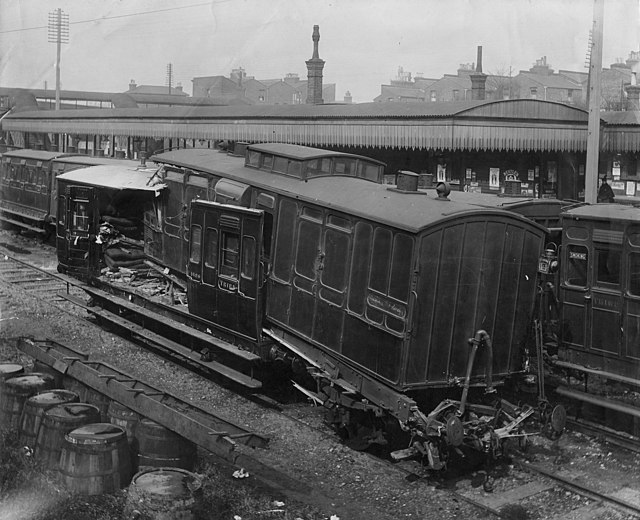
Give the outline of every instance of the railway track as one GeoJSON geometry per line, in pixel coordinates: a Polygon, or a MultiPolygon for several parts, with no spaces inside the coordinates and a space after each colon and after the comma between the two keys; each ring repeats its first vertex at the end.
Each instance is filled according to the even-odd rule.
{"type": "MultiPolygon", "coordinates": [[[[640,518],[640,491],[630,487],[613,492],[585,484],[578,471],[563,471],[547,460],[540,462],[531,462],[518,456],[513,458],[513,464],[501,473],[480,473],[446,482],[440,476],[426,475],[387,461],[380,461],[405,475],[407,481],[425,480],[438,486],[447,488],[460,499],[497,517],[508,518],[537,518],[532,515],[541,503],[563,504],[555,513],[545,517],[553,520],[572,519],[606,518],[610,520],[640,518]],[[527,516],[515,516],[519,512],[527,516]],[[491,492],[486,491],[491,486],[491,492]]],[[[80,283],[75,284],[49,269],[43,269],[32,265],[26,260],[17,258],[8,251],[2,251],[0,244],[0,279],[33,295],[61,308],[66,312],[71,312],[69,303],[87,296],[80,283]]],[[[325,428],[321,428],[301,418],[295,407],[288,410],[285,405],[279,412],[304,427],[314,429],[326,437],[330,435],[325,428]]],[[[588,434],[620,446],[622,442],[614,442],[614,434],[605,428],[597,429],[598,425],[590,424],[588,434]]],[[[638,444],[625,437],[628,447],[638,449],[638,444]]],[[[79,306],[75,312],[80,316],[87,317],[79,306]]],[[[572,421],[572,426],[578,427],[578,422],[572,421]]]]}
{"type": "Polygon", "coordinates": [[[64,294],[70,294],[78,297],[82,295],[83,291],[56,274],[53,268],[44,268],[35,266],[28,262],[19,258],[8,250],[2,253],[3,246],[0,246],[0,280],[17,287],[26,292],[35,295],[49,303],[58,304],[66,301],[64,294]]]}

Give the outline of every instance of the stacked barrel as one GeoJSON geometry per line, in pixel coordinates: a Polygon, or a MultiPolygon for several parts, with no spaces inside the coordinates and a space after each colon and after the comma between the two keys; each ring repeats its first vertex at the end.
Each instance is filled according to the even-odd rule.
{"type": "Polygon", "coordinates": [[[20,364],[0,363],[0,429],[18,430],[18,441],[28,455],[35,457],[47,469],[57,471],[68,489],[75,493],[93,495],[114,492],[127,486],[139,511],[142,504],[155,517],[163,517],[158,511],[164,510],[168,518],[180,511],[180,518],[191,518],[201,484],[197,476],[191,472],[197,459],[197,448],[193,443],[121,404],[108,398],[74,379],[47,372],[45,367],[37,366],[38,372],[27,372],[20,364]]]}

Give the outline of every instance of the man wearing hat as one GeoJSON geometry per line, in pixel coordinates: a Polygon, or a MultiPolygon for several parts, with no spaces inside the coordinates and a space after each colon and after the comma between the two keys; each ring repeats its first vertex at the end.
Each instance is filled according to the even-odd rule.
{"type": "Polygon", "coordinates": [[[605,174],[602,178],[602,182],[597,195],[597,203],[613,203],[615,198],[614,192],[611,187],[607,182],[607,178],[605,174]]]}

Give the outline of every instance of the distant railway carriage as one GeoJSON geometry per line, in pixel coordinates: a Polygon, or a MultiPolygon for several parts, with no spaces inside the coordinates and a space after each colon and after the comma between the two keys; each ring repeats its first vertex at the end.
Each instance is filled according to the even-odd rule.
{"type": "Polygon", "coordinates": [[[615,204],[598,204],[573,209],[563,213],[563,244],[560,257],[559,296],[561,313],[560,330],[561,334],[560,353],[561,359],[570,363],[635,380],[640,386],[640,266],[640,208],[615,204]]]}
{"type": "Polygon", "coordinates": [[[43,234],[49,234],[55,230],[55,220],[57,204],[56,178],[59,174],[76,169],[101,164],[124,164],[128,162],[106,158],[85,156],[39,150],[19,149],[3,153],[0,162],[0,220],[16,226],[43,234]]]}

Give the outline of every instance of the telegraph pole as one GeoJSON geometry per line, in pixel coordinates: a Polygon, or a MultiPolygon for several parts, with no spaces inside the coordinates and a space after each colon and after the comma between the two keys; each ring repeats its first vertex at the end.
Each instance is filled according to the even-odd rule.
{"type": "Polygon", "coordinates": [[[61,43],[68,43],[69,39],[69,16],[59,8],[49,13],[48,34],[48,41],[51,43],[56,43],[57,47],[56,72],[56,110],[60,110],[60,69],[61,47],[61,43]]]}
{"type": "Polygon", "coordinates": [[[600,113],[601,91],[602,50],[603,40],[604,0],[594,0],[593,21],[593,37],[589,65],[589,79],[588,102],[589,109],[588,118],[588,132],[585,180],[585,202],[593,204],[597,202],[599,149],[600,145],[600,113]]]}
{"type": "Polygon", "coordinates": [[[171,93],[173,78],[173,70],[172,63],[167,64],[167,76],[168,94],[172,94],[171,93]]]}

